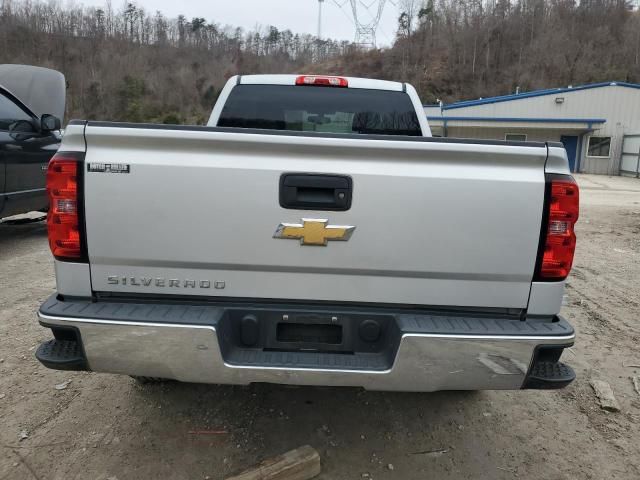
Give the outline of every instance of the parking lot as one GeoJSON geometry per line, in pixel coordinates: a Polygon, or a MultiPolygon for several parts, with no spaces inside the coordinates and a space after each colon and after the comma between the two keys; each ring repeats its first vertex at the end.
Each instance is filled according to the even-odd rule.
{"type": "Polygon", "coordinates": [[[41,302],[56,289],[44,222],[19,225],[0,225],[0,479],[220,479],[251,466],[266,457],[309,443],[321,453],[323,469],[320,479],[448,479],[479,478],[502,479],[640,479],[640,395],[634,388],[631,377],[640,375],[640,180],[630,178],[580,175],[582,209],[576,258],[563,313],[577,329],[577,343],[563,358],[576,369],[578,380],[561,391],[467,392],[443,392],[428,394],[368,392],[357,389],[303,388],[269,385],[242,387],[169,383],[142,386],[127,377],[46,370],[33,358],[36,346],[51,334],[39,326],[34,315],[41,302]],[[612,414],[601,409],[589,382],[592,378],[609,382],[622,409],[612,414]]]}

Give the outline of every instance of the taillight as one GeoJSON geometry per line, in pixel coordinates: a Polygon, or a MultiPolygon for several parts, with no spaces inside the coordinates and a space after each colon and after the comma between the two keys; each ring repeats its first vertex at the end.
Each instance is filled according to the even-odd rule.
{"type": "Polygon", "coordinates": [[[565,279],[569,274],[572,266],[576,244],[576,237],[574,228],[579,216],[579,188],[573,177],[562,175],[548,175],[547,180],[547,190],[545,204],[545,219],[541,239],[543,247],[539,254],[536,279],[546,281],[560,281],[565,279]]]}
{"type": "Polygon", "coordinates": [[[73,152],[60,152],[55,154],[49,163],[46,179],[46,185],[49,201],[49,209],[47,219],[49,247],[57,260],[83,261],[83,228],[81,222],[80,190],[79,183],[81,176],[82,154],[73,152]]]}
{"type": "Polygon", "coordinates": [[[304,76],[298,76],[296,80],[296,86],[320,86],[335,87],[348,88],[348,80],[342,77],[328,76],[321,76],[308,75],[304,76]]]}

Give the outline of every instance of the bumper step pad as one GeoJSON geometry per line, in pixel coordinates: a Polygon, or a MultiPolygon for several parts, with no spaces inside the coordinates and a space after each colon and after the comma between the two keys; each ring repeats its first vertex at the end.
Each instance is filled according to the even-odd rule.
{"type": "Polygon", "coordinates": [[[48,368],[59,370],[76,371],[80,371],[87,370],[87,363],[80,344],[76,341],[70,340],[60,340],[54,339],[41,344],[36,351],[35,356],[42,364],[48,368]]]}
{"type": "Polygon", "coordinates": [[[393,360],[392,355],[359,353],[350,355],[321,352],[287,352],[231,349],[224,359],[230,364],[238,366],[279,368],[280,369],[302,368],[336,370],[384,371],[391,368],[393,360]]]}
{"type": "Polygon", "coordinates": [[[525,382],[523,389],[560,389],[565,387],[573,381],[576,377],[575,373],[571,367],[561,362],[539,361],[533,365],[525,382]]]}

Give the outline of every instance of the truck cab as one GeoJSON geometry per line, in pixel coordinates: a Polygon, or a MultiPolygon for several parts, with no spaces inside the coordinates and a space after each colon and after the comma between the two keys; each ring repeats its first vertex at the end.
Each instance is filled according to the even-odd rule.
{"type": "Polygon", "coordinates": [[[312,75],[238,75],[228,80],[215,105],[207,126],[231,127],[323,133],[401,135],[431,137],[431,132],[418,95],[414,87],[406,83],[349,77],[332,77],[312,75]]]}

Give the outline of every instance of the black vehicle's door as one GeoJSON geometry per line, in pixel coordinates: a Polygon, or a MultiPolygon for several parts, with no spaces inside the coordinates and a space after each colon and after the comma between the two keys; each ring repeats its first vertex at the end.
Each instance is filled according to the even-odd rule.
{"type": "Polygon", "coordinates": [[[4,217],[34,210],[44,210],[47,206],[47,200],[45,188],[47,162],[59,147],[59,140],[52,132],[42,133],[38,132],[35,126],[34,118],[11,99],[0,92],[0,153],[4,167],[4,206],[1,215],[4,217]]]}

